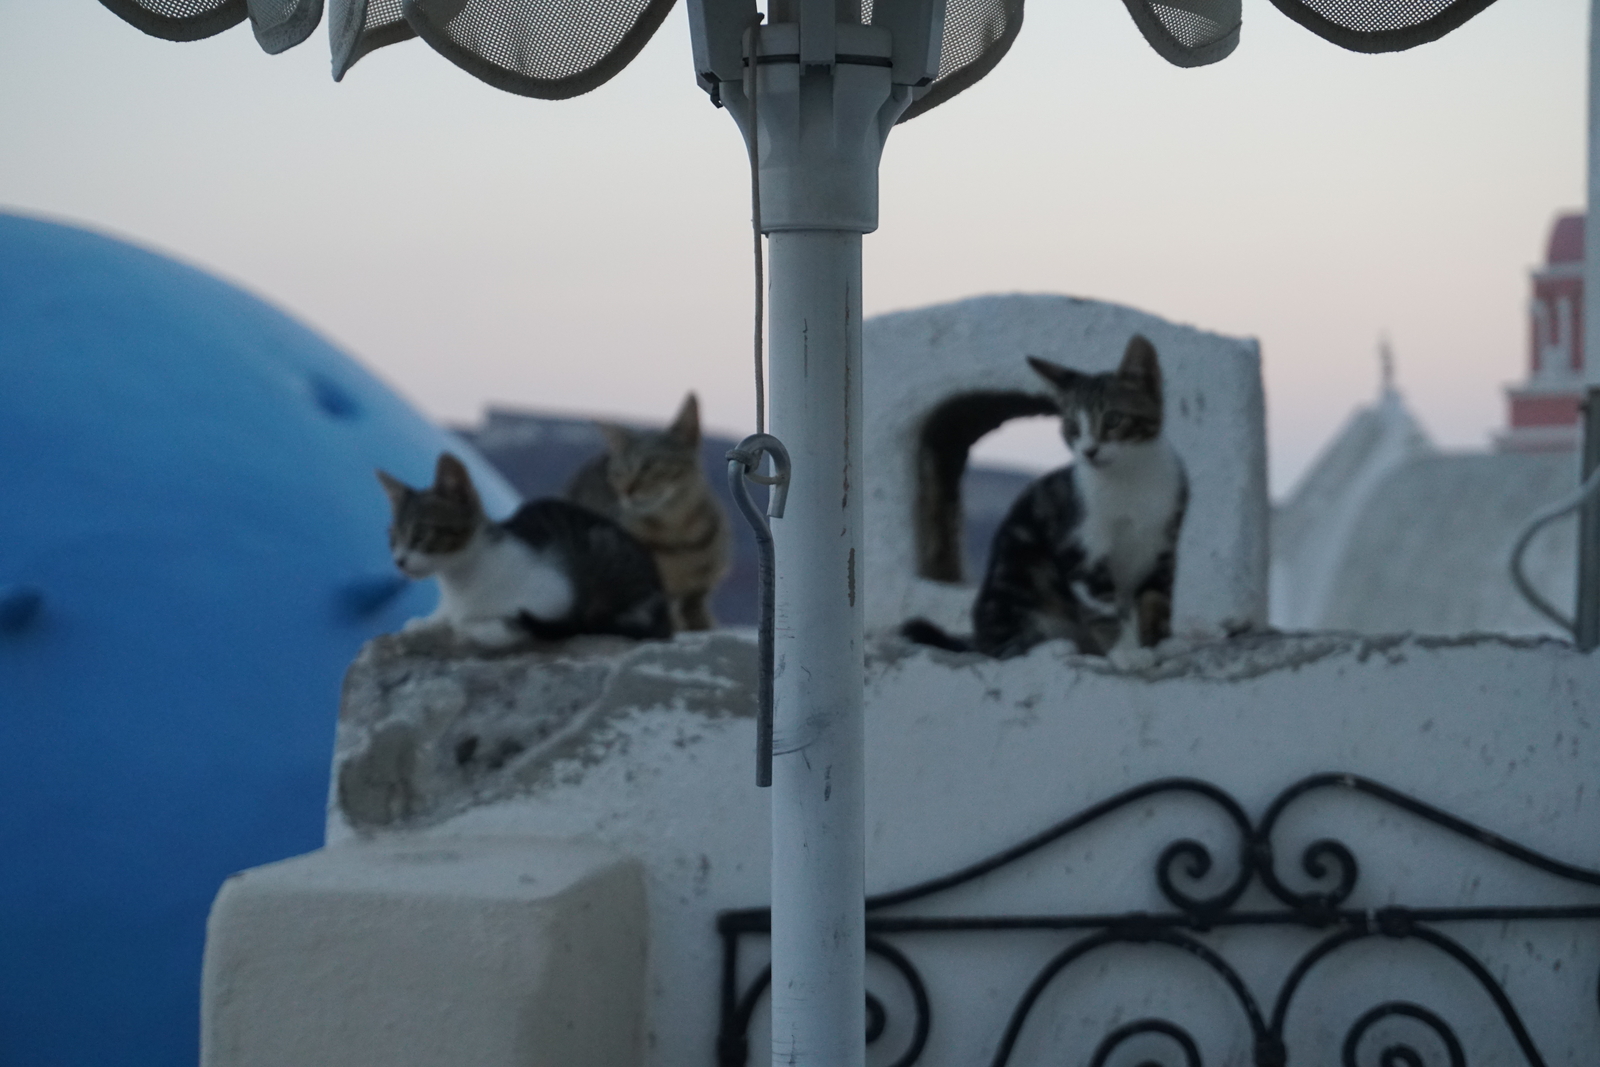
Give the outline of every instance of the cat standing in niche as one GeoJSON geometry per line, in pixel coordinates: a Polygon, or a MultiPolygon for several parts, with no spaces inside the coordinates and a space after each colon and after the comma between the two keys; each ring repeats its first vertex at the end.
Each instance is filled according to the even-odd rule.
{"type": "Polygon", "coordinates": [[[1162,377],[1156,350],[1145,337],[1134,335],[1116,372],[1088,374],[1031,356],[1028,364],[1050,384],[1061,413],[1063,434],[1075,461],[1043,476],[1022,492],[995,533],[986,574],[973,607],[974,632],[970,644],[923,620],[911,620],[904,631],[913,640],[957,650],[973,649],[1002,659],[1020,655],[1046,639],[1068,638],[1080,652],[1137,662],[1135,649],[1152,647],[1170,635],[1177,541],[1187,504],[1187,479],[1181,460],[1163,434],[1162,377]]]}
{"type": "Polygon", "coordinates": [[[581,467],[567,487],[566,498],[620,523],[652,553],[668,598],[674,630],[709,630],[715,625],[707,600],[729,567],[731,535],[728,519],[706,480],[700,460],[701,436],[697,397],[689,392],[670,426],[661,431],[636,430],[600,422],[608,450],[581,467]]]}
{"type": "Polygon", "coordinates": [[[616,523],[562,500],[545,499],[527,503],[502,524],[488,519],[466,468],[457,457],[446,452],[438,458],[433,486],[417,490],[381,470],[375,473],[390,499],[393,515],[388,537],[396,566],[411,579],[437,577],[440,589],[439,605],[430,617],[408,621],[407,631],[444,626],[478,644],[498,648],[527,638],[558,639],[578,634],[611,634],[639,638],[666,638],[671,633],[667,602],[650,553],[616,523]]]}

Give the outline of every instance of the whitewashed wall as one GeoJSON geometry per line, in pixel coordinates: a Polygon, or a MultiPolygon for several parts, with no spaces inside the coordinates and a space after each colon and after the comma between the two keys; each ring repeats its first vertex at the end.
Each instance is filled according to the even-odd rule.
{"type": "MultiPolygon", "coordinates": [[[[1600,787],[1600,661],[1554,642],[1382,640],[1262,635],[1193,650],[1131,675],[1049,645],[1008,663],[881,643],[868,665],[869,889],[887,890],[969,863],[1129,786],[1170,774],[1213,781],[1255,817],[1282,788],[1316,771],[1364,774],[1573,864],[1600,869],[1595,793],[1600,787]]],[[[713,1064],[718,1002],[717,911],[767,902],[768,796],[753,786],[752,722],[730,711],[747,698],[749,639],[725,634],[606,654],[611,674],[553,732],[492,775],[474,774],[464,810],[440,792],[404,835],[542,837],[597,842],[642,861],[650,916],[646,1063],[713,1064]]],[[[1352,906],[1600,902],[1600,890],[1573,892],[1365,800],[1311,800],[1280,837],[1280,873],[1293,886],[1309,888],[1294,865],[1308,836],[1336,836],[1351,845],[1363,865],[1352,906]]],[[[1159,850],[1181,835],[1210,843],[1224,877],[1237,840],[1204,804],[1146,804],[934,908],[962,913],[1163,910],[1152,872],[1159,850]]],[[[1206,1064],[1249,1063],[1242,1017],[1219,982],[1171,949],[1112,949],[1053,988],[1012,1062],[1080,1062],[1114,1022],[1146,1014],[1170,1014],[1199,1038],[1206,1064]]],[[[1391,995],[1419,1001],[1448,1018],[1478,1063],[1519,1062],[1483,996],[1425,949],[1367,945],[1318,970],[1291,1015],[1291,1063],[1328,1063],[1354,1015],[1391,995]]],[[[1600,945],[1593,922],[1542,932],[1501,925],[1459,934],[1506,984],[1550,1064],[1591,1064],[1600,1039],[1594,992],[1600,945]]],[[[988,1062],[1007,1011],[1059,940],[974,934],[901,940],[930,982],[935,1038],[920,1062],[928,1067],[988,1062]]],[[[417,745],[411,767],[446,765],[468,707],[429,696],[428,670],[414,663],[385,700],[345,724],[340,759],[357,762],[386,723],[409,722],[417,745]]],[[[1219,942],[1267,1005],[1290,960],[1282,935],[1235,932],[1219,942]]],[[[905,1037],[906,1007],[885,987],[892,1024],[872,1062],[905,1037]]],[[[502,670],[524,686],[529,664],[513,656],[472,668],[502,670]]],[[[583,666],[569,654],[539,660],[577,679],[583,666]]],[[[329,842],[347,840],[356,831],[334,810],[329,842]]],[[[755,1064],[764,1061],[761,1033],[754,1033],[755,1064]]],[[[1302,950],[1312,939],[1302,932],[1287,941],[1302,950]]]]}
{"type": "Polygon", "coordinates": [[[866,319],[863,334],[867,481],[865,554],[866,620],[868,628],[893,627],[911,615],[923,615],[951,629],[969,633],[973,587],[917,578],[913,531],[918,439],[928,415],[950,396],[981,390],[1044,394],[1043,383],[1024,361],[1031,354],[1092,373],[1115,369],[1132,334],[1143,333],[1157,348],[1164,375],[1166,432],[1184,459],[1190,481],[1190,503],[1180,541],[1174,609],[1174,631],[1217,631],[1266,622],[1268,553],[1264,410],[1256,341],[1219,336],[1119,305],[1060,296],[1017,294],[976,298],[866,319]]]}

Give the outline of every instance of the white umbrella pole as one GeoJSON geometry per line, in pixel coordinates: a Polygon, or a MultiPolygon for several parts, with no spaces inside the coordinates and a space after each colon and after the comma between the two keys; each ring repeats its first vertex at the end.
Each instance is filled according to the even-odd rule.
{"type": "Polygon", "coordinates": [[[800,0],[796,10],[773,9],[776,21],[745,40],[764,59],[729,103],[748,135],[758,127],[761,227],[769,236],[768,339],[770,431],[785,444],[792,464],[785,511],[770,521],[775,551],[775,645],[772,789],[772,1063],[786,1067],[862,1067],[865,1058],[864,919],[863,611],[865,579],[861,538],[863,492],[861,319],[862,235],[877,227],[877,164],[886,132],[910,100],[910,90],[892,84],[890,36],[885,28],[863,26],[832,0],[800,0]]]}
{"type": "MultiPolygon", "coordinates": [[[[772,833],[771,1055],[774,1067],[863,1067],[865,1060],[865,852],[863,720],[865,570],[861,540],[865,475],[862,451],[862,237],[878,226],[878,163],[887,133],[938,69],[944,0],[879,2],[871,25],[861,23],[860,0],[768,0],[764,26],[751,0],[687,0],[697,77],[738,121],[757,168],[757,225],[768,237],[769,426],[790,460],[786,505],[770,522],[775,568],[771,811],[772,833]]],[[[730,478],[750,473],[749,458],[730,454],[730,478]]],[[[754,451],[771,451],[771,443],[752,438],[754,451]]]]}
{"type": "Polygon", "coordinates": [[[861,234],[835,230],[774,233],[770,240],[771,431],[787,445],[793,466],[785,517],[771,520],[776,552],[775,700],[772,805],[772,1023],[774,1064],[826,1067],[861,1067],[864,1061],[864,893],[863,672],[861,569],[861,234]]]}

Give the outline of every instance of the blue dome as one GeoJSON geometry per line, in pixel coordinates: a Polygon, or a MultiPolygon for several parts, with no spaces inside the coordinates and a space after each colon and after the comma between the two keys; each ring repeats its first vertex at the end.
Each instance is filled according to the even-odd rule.
{"type": "Polygon", "coordinates": [[[199,980],[206,912],[219,885],[231,872],[320,847],[341,675],[363,641],[431,609],[436,590],[398,581],[384,541],[389,506],[372,473],[379,465],[416,484],[429,480],[436,455],[448,447],[468,459],[491,512],[510,510],[513,492],[457,439],[433,426],[327,341],[254,297],[203,273],[115,240],[65,226],[0,214],[0,753],[0,1063],[23,1065],[192,1065],[197,1061],[199,980]]]}

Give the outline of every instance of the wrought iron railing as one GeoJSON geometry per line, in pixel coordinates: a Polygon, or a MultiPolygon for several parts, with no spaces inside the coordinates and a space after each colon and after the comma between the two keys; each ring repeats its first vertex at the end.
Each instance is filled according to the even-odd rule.
{"type": "MultiPolygon", "coordinates": [[[[1198,959],[1222,980],[1241,1010],[1257,1067],[1304,1062],[1310,1054],[1289,1049],[1285,1026],[1308,974],[1344,947],[1370,939],[1402,939],[1434,947],[1482,987],[1526,1064],[1543,1067],[1546,1062],[1511,998],[1485,963],[1439,927],[1459,924],[1600,921],[1600,872],[1561,862],[1371,780],[1348,774],[1321,774],[1304,779],[1277,795],[1257,824],[1228,793],[1208,783],[1188,778],[1164,778],[1121,792],[993,856],[944,876],[867,899],[867,955],[893,968],[903,982],[914,1014],[892,1067],[912,1067],[922,1056],[935,1029],[928,987],[907,953],[907,936],[984,931],[1040,931],[1057,938],[1082,932],[1038,969],[1023,990],[988,1061],[995,1067],[1009,1065],[1019,1037],[1046,987],[1073,964],[1102,949],[1119,944],[1165,944],[1198,959]],[[1155,865],[1155,882],[1171,910],[1112,914],[988,915],[909,914],[906,908],[982,878],[1135,804],[1183,794],[1208,800],[1231,822],[1239,837],[1238,871],[1221,890],[1202,897],[1186,891],[1179,883],[1196,884],[1212,872],[1212,853],[1200,842],[1186,838],[1167,844],[1155,865]],[[1356,907],[1349,904],[1361,873],[1354,852],[1339,840],[1313,840],[1300,855],[1300,868],[1321,888],[1298,893],[1279,879],[1272,840],[1281,817],[1298,799],[1322,789],[1356,792],[1572,887],[1580,898],[1595,890],[1593,903],[1434,907],[1356,907]],[[1310,932],[1316,943],[1300,954],[1271,998],[1271,1010],[1207,936],[1229,928],[1275,928],[1310,932]],[[1278,906],[1245,910],[1236,905],[1258,885],[1278,906]]],[[[770,982],[770,967],[739,988],[743,945],[770,932],[768,908],[724,911],[717,920],[723,947],[719,1067],[745,1067],[749,1058],[748,1030],[770,982]]],[[[1429,1051],[1455,1067],[1468,1063],[1461,1039],[1442,1015],[1410,1000],[1390,999],[1365,1010],[1347,1029],[1339,1052],[1343,1065],[1355,1067],[1371,1033],[1384,1020],[1406,1018],[1433,1034],[1429,1051]]],[[[1201,1067],[1201,1048],[1190,1032],[1167,1018],[1142,1018],[1110,1027],[1086,1061],[1053,1057],[1052,1063],[1084,1062],[1100,1067],[1136,1036],[1160,1035],[1188,1067],[1201,1067]]],[[[1429,1060],[1408,1040],[1382,1046],[1377,1061],[1385,1067],[1420,1067],[1429,1060]]],[[[867,1009],[869,1046],[884,1034],[888,1019],[883,1001],[869,991],[867,1009]]],[[[1330,1050],[1317,1049],[1313,1058],[1326,1061],[1330,1050]]],[[[1570,980],[1595,982],[1587,972],[1570,980]]],[[[1592,1004],[1600,1011],[1600,985],[1592,1004]]],[[[1588,1059],[1600,1063],[1600,1047],[1588,1059]]]]}

